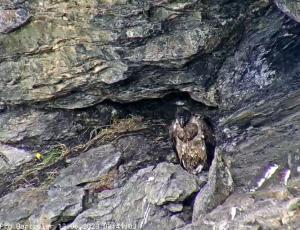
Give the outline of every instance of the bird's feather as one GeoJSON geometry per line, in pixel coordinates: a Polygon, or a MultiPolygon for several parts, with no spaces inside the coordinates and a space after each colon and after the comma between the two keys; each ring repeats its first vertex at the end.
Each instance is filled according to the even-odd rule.
{"type": "Polygon", "coordinates": [[[204,119],[199,116],[193,115],[188,123],[182,128],[177,121],[173,122],[170,128],[170,133],[173,144],[176,151],[181,164],[188,171],[192,173],[197,173],[202,170],[202,168],[206,166],[207,162],[207,144],[214,144],[214,139],[213,132],[209,125],[205,121],[204,119]]]}

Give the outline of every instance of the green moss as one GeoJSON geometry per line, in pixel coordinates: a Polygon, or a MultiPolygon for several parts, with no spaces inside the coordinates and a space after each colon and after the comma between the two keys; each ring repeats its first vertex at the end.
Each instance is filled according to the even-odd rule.
{"type": "Polygon", "coordinates": [[[292,200],[291,200],[288,206],[288,211],[291,211],[300,210],[300,198],[296,198],[292,200]]]}
{"type": "Polygon", "coordinates": [[[47,152],[45,157],[43,159],[42,164],[46,166],[51,165],[56,162],[62,159],[63,155],[63,150],[61,148],[57,147],[55,148],[54,148],[47,152]]]}
{"type": "Polygon", "coordinates": [[[55,147],[44,153],[42,153],[43,157],[41,161],[40,163],[40,161],[36,159],[36,161],[31,163],[31,167],[28,169],[23,171],[23,173],[19,176],[15,178],[11,185],[11,186],[15,186],[17,187],[23,183],[26,182],[36,180],[41,182],[42,181],[48,181],[53,179],[54,178],[51,173],[46,173],[57,168],[59,164],[63,161],[65,156],[69,154],[70,150],[64,145],[59,145],[55,147]]]}

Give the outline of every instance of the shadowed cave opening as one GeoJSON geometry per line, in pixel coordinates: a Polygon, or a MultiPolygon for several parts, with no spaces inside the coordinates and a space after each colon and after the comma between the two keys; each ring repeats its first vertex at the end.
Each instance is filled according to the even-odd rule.
{"type": "MultiPolygon", "coordinates": [[[[174,120],[176,111],[178,106],[177,103],[179,102],[184,104],[192,113],[199,114],[203,115],[204,120],[212,129],[215,132],[214,124],[218,115],[218,109],[216,108],[207,106],[202,103],[196,101],[192,99],[188,93],[180,92],[173,92],[168,94],[161,98],[153,99],[146,99],[131,103],[121,104],[113,103],[122,109],[122,114],[121,118],[132,116],[142,116],[147,123],[147,121],[161,123],[165,124],[160,131],[165,134],[166,139],[164,140],[171,143],[171,138],[169,134],[169,128],[171,124],[174,120]]],[[[214,157],[215,146],[207,143],[208,155],[207,163],[207,167],[205,167],[205,171],[208,171],[214,157]]],[[[159,135],[159,133],[155,134],[157,130],[153,129],[154,135],[159,135]]],[[[174,154],[176,151],[173,145],[173,147],[174,154]]]]}
{"type": "MultiPolygon", "coordinates": [[[[161,98],[153,99],[147,99],[131,103],[123,104],[109,101],[105,101],[94,106],[83,109],[69,110],[50,108],[45,109],[39,106],[29,108],[21,107],[17,109],[13,108],[17,113],[18,116],[26,116],[31,113],[36,111],[48,114],[57,114],[56,120],[45,121],[48,126],[49,134],[58,139],[47,139],[47,136],[33,136],[11,144],[16,147],[28,150],[34,153],[41,152],[46,157],[50,154],[52,150],[58,143],[63,144],[72,151],[68,158],[73,158],[81,152],[73,153],[72,148],[89,142],[91,138],[91,132],[99,126],[95,135],[111,125],[114,119],[125,119],[133,117],[142,117],[143,121],[148,124],[146,128],[135,133],[121,134],[121,138],[113,138],[116,143],[124,155],[118,165],[121,165],[125,171],[123,182],[140,169],[158,164],[165,161],[179,164],[169,133],[169,128],[171,123],[175,118],[175,114],[177,107],[176,102],[181,101],[194,113],[200,113],[207,117],[207,121],[213,128],[218,114],[218,109],[209,107],[190,98],[189,93],[173,92],[161,98]],[[69,137],[58,135],[62,132],[65,127],[69,137]],[[132,142],[132,148],[128,150],[126,144],[132,142]],[[148,145],[143,150],[147,153],[141,151],[141,145],[148,145]],[[139,143],[140,139],[143,142],[139,143]]],[[[28,180],[37,187],[47,179],[47,172],[59,168],[63,168],[67,166],[66,162],[60,160],[56,163],[48,167],[38,178],[34,177],[27,177],[28,180]]],[[[3,179],[3,183],[7,183],[9,188],[4,191],[0,191],[4,196],[10,189],[9,177],[20,173],[20,169],[16,169],[12,174],[3,179]]],[[[209,153],[208,165],[210,166],[213,156],[215,146],[208,146],[209,153]]],[[[102,142],[93,144],[90,149],[106,143],[102,142]]]]}

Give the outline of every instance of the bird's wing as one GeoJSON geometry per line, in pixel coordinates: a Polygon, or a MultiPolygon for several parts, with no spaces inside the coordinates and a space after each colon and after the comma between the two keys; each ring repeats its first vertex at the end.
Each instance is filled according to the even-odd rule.
{"type": "Polygon", "coordinates": [[[172,146],[173,146],[175,152],[177,152],[176,147],[176,129],[175,122],[174,120],[169,128],[169,134],[172,142],[172,146]]]}
{"type": "Polygon", "coordinates": [[[214,133],[212,128],[207,122],[205,118],[201,117],[200,119],[199,117],[199,123],[197,124],[200,124],[200,129],[203,131],[204,137],[205,142],[212,145],[215,145],[215,138],[214,133]]]}
{"type": "Polygon", "coordinates": [[[174,151],[175,151],[176,155],[177,156],[180,163],[181,165],[182,163],[182,150],[180,147],[178,150],[177,141],[179,141],[180,143],[179,142],[179,146],[181,142],[182,145],[183,144],[179,138],[178,135],[178,127],[176,125],[176,121],[173,121],[169,129],[169,132],[171,139],[174,151]]]}
{"type": "Polygon", "coordinates": [[[186,128],[186,136],[185,138],[189,141],[193,140],[198,134],[199,130],[198,124],[193,123],[189,123],[186,127],[185,130],[186,128]]]}

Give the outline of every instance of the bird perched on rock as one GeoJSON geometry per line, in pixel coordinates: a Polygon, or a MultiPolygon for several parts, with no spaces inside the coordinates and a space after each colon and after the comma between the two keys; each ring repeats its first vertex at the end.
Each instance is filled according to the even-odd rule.
{"type": "Polygon", "coordinates": [[[177,108],[176,116],[176,120],[172,124],[170,128],[170,132],[173,142],[175,148],[181,164],[188,172],[195,174],[200,173],[205,166],[206,168],[212,160],[213,156],[213,149],[215,145],[215,140],[212,128],[208,124],[203,117],[197,114],[192,114],[190,110],[184,107],[177,108]]]}

